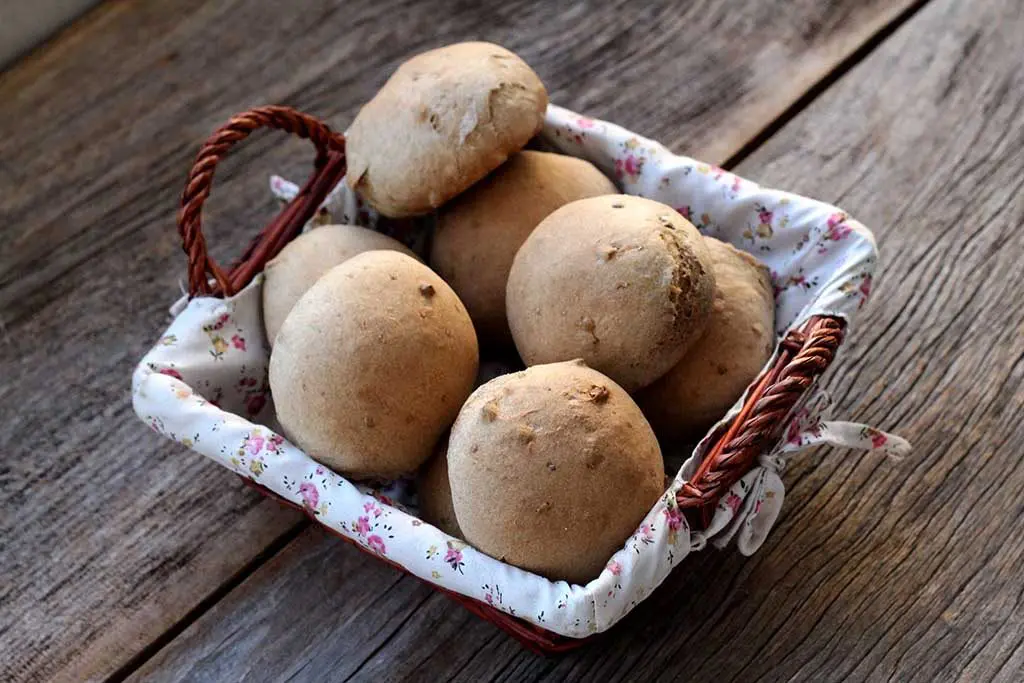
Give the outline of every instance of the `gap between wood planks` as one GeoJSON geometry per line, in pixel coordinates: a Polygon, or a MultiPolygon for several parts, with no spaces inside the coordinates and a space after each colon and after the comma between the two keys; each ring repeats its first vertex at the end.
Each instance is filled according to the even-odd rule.
{"type": "MultiPolygon", "coordinates": [[[[910,20],[932,0],[917,0],[871,36],[815,83],[802,95],[719,165],[724,169],[729,170],[739,165],[882,44],[896,31],[910,20]]],[[[236,589],[261,567],[285,549],[314,523],[308,519],[303,519],[276,539],[262,551],[256,555],[228,580],[204,598],[177,622],[149,643],[105,679],[105,683],[119,683],[125,680],[199,619],[223,598],[236,589]]],[[[361,668],[383,645],[367,656],[360,665],[361,668]]]]}
{"type": "Polygon", "coordinates": [[[731,170],[742,162],[838,81],[922,9],[932,0],[916,0],[887,25],[881,28],[848,56],[842,60],[827,74],[813,85],[780,114],[720,165],[724,170],[731,170]]]}

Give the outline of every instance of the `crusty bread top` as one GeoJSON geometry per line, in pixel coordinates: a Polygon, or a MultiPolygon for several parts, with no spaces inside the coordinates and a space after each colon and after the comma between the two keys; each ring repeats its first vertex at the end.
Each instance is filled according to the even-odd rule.
{"type": "Polygon", "coordinates": [[[541,80],[523,60],[505,48],[485,42],[466,42],[432,50],[413,57],[401,65],[372,100],[362,107],[346,134],[347,183],[381,213],[392,218],[427,214],[478,181],[524,146],[540,130],[547,105],[547,95],[541,80]]]}
{"type": "Polygon", "coordinates": [[[557,209],[573,201],[617,192],[615,185],[588,161],[564,155],[537,151],[523,151],[514,155],[493,173],[439,210],[429,264],[450,283],[467,307],[482,340],[498,345],[511,346],[511,336],[506,318],[505,299],[507,279],[517,251],[540,222],[557,209]]]}
{"type": "Polygon", "coordinates": [[[518,351],[528,365],[580,358],[630,391],[645,387],[670,369],[703,331],[711,310],[714,282],[706,246],[696,228],[672,208],[648,199],[623,195],[612,195],[575,201],[554,212],[536,228],[517,253],[507,284],[506,303],[509,323],[518,351]]]}

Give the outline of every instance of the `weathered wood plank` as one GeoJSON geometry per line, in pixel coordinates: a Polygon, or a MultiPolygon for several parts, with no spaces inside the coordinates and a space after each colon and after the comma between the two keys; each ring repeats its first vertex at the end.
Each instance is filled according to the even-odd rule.
{"type": "MultiPolygon", "coordinates": [[[[549,83],[553,100],[635,127],[710,161],[722,161],[833,67],[910,4],[910,0],[651,3],[605,3],[601,8],[527,1],[461,4],[455,12],[443,2],[278,3],[189,0],[162,3],[133,1],[104,4],[57,40],[0,76],[0,207],[5,237],[0,256],[0,408],[6,427],[0,434],[0,528],[4,546],[0,558],[0,673],[18,681],[99,679],[117,670],[301,523],[297,516],[242,489],[229,474],[144,432],[126,405],[130,367],[160,331],[184,267],[172,226],[174,207],[188,165],[200,141],[229,114],[253,105],[280,101],[320,114],[342,127],[402,57],[429,46],[477,36],[497,40],[521,52],[549,83]]],[[[278,137],[256,136],[220,172],[207,222],[216,254],[231,258],[270,213],[264,178],[271,169],[302,177],[309,151],[278,137]]]]}
{"type": "MultiPolygon", "coordinates": [[[[538,658],[436,596],[421,604],[403,627],[363,648],[352,680],[946,681],[1024,680],[1024,525],[1024,471],[1018,447],[1024,440],[1024,313],[1018,298],[1024,287],[1024,153],[1024,76],[1016,55],[1024,53],[1024,15],[1017,0],[936,0],[739,167],[738,173],[840,203],[877,231],[887,266],[830,382],[840,414],[898,429],[916,443],[915,457],[899,467],[872,458],[825,452],[797,460],[787,474],[787,511],[764,549],[753,558],[714,552],[692,560],[606,640],[562,658],[538,658]]],[[[287,674],[274,655],[286,662],[293,652],[275,644],[302,616],[288,608],[260,624],[266,635],[253,644],[219,635],[231,629],[249,630],[260,611],[252,596],[283,589],[297,598],[309,591],[331,595],[334,603],[363,598],[359,582],[325,572],[313,586],[287,582],[316,551],[319,561],[355,561],[356,551],[334,540],[326,552],[311,530],[288,558],[260,570],[139,671],[139,680],[213,680],[212,671],[237,671],[255,651],[268,666],[256,678],[276,681],[287,674]]],[[[343,661],[348,676],[354,631],[344,627],[319,634],[315,664],[343,661]],[[344,643],[345,657],[331,658],[332,643],[344,643]]],[[[401,607],[384,596],[374,607],[388,614],[401,607]]],[[[310,670],[335,679],[330,667],[310,670]]]]}

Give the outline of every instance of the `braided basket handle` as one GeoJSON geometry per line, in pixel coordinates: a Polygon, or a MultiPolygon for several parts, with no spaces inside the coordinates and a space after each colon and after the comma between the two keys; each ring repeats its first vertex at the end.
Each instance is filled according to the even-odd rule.
{"type": "Polygon", "coordinates": [[[288,107],[268,106],[254,109],[235,116],[213,133],[202,146],[190,171],[182,197],[177,220],[184,250],[188,257],[189,297],[201,295],[232,296],[244,287],[314,215],[330,191],[345,174],[345,139],[318,119],[288,107]],[[261,126],[281,130],[311,141],[317,151],[314,172],[294,199],[251,243],[239,261],[226,273],[209,255],[201,224],[202,207],[210,193],[216,166],[234,144],[242,141],[261,126]]]}
{"type": "Polygon", "coordinates": [[[780,344],[781,349],[775,364],[759,378],[738,414],[724,433],[712,444],[693,477],[677,491],[676,499],[679,508],[700,513],[690,521],[704,528],[709,522],[715,505],[734,483],[752,469],[758,456],[771,450],[779,439],[787,417],[819,376],[829,367],[844,337],[844,324],[840,319],[829,316],[813,316],[800,331],[792,330],[780,344]]]}

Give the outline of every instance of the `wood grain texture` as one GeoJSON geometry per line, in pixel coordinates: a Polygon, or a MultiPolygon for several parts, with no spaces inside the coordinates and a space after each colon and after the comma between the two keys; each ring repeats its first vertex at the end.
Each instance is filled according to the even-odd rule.
{"type": "MultiPolygon", "coordinates": [[[[227,472],[146,432],[132,415],[127,399],[130,369],[167,323],[166,308],[175,296],[184,263],[172,225],[176,201],[196,147],[213,128],[233,112],[268,102],[289,104],[319,114],[341,128],[402,58],[432,45],[481,36],[520,51],[548,82],[554,101],[623,123],[709,161],[722,161],[799,97],[808,87],[911,3],[885,0],[653,3],[562,4],[556,8],[536,0],[487,4],[397,1],[275,3],[186,0],[171,2],[106,2],[67,32],[0,76],[0,210],[5,237],[0,256],[0,454],[0,534],[0,674],[16,681],[103,679],[127,662],[302,524],[296,515],[243,489],[227,472]]],[[[310,155],[304,145],[258,135],[220,168],[206,223],[216,257],[230,261],[273,210],[265,185],[268,171],[303,178],[310,155]]]]}
{"type": "Polygon", "coordinates": [[[1019,452],[1024,439],[1024,278],[1024,77],[1017,56],[1024,53],[1024,11],[1016,0],[935,0],[736,170],[749,178],[839,203],[876,231],[886,264],[872,297],[830,378],[838,414],[899,430],[917,446],[912,458],[900,466],[869,456],[823,451],[796,459],[785,478],[788,490],[784,515],[764,548],[753,558],[712,551],[693,558],[607,638],[563,658],[543,658],[530,654],[489,625],[472,619],[439,596],[427,597],[398,629],[392,620],[425,594],[409,576],[391,584],[373,605],[386,623],[370,637],[345,624],[322,632],[301,653],[290,649],[286,635],[304,615],[286,608],[268,618],[260,596],[272,592],[280,603],[312,593],[329,596],[328,614],[347,599],[363,600],[362,583],[327,570],[312,585],[288,581],[310,563],[364,562],[354,550],[311,529],[276,562],[262,568],[138,672],[138,680],[216,680],[214,672],[247,671],[256,680],[282,680],[295,671],[285,665],[292,656],[309,661],[307,680],[587,681],[591,680],[794,681],[1024,681],[1024,466],[1019,452]],[[254,642],[223,635],[259,628],[264,635],[254,642]],[[260,671],[244,668],[251,657],[259,657],[260,671]],[[404,582],[415,597],[398,592],[404,582]]]}

